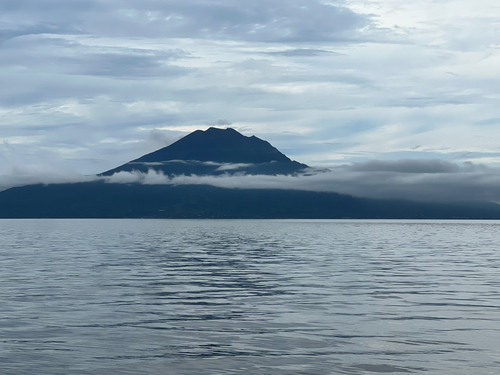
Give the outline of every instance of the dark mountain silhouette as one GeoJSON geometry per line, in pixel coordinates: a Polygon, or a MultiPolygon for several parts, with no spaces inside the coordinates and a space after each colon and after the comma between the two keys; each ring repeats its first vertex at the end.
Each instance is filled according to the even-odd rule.
{"type": "Polygon", "coordinates": [[[334,193],[271,189],[227,189],[204,185],[145,185],[138,183],[107,183],[105,177],[117,172],[137,170],[144,172],[151,168],[169,175],[237,173],[258,174],[289,174],[303,172],[308,166],[291,160],[267,142],[255,137],[246,137],[232,129],[219,129],[211,128],[206,131],[196,131],[173,144],[102,174],[102,179],[93,182],[66,184],[34,185],[12,188],[0,193],[0,218],[267,218],[315,218],[328,219],[351,218],[438,219],[500,219],[500,205],[488,202],[445,203],[416,202],[400,200],[383,200],[359,198],[334,193]]]}
{"type": "Polygon", "coordinates": [[[291,174],[302,171],[309,166],[291,160],[266,141],[253,136],[249,137],[243,135],[231,128],[221,129],[211,127],[205,131],[198,130],[184,137],[171,145],[141,157],[111,170],[105,172],[101,175],[108,176],[117,172],[134,170],[146,172],[150,169],[161,171],[167,175],[211,175],[241,173],[252,174],[291,174]]]}
{"type": "Polygon", "coordinates": [[[40,185],[34,185],[15,188],[0,193],[0,217],[5,218],[214,218],[265,219],[284,218],[307,219],[339,219],[343,218],[374,219],[500,219],[500,205],[482,202],[464,203],[429,203],[398,200],[383,200],[359,198],[334,193],[265,189],[227,189],[210,186],[190,185],[177,186],[165,185],[111,184],[100,181],[87,183],[40,185]]]}

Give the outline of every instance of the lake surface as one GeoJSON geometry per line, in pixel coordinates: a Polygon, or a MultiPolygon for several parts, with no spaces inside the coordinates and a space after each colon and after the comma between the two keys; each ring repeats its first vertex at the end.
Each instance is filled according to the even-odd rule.
{"type": "Polygon", "coordinates": [[[381,221],[153,220],[0,220],[0,373],[8,375],[105,374],[395,374],[469,375],[498,374],[500,370],[500,221],[381,221]]]}

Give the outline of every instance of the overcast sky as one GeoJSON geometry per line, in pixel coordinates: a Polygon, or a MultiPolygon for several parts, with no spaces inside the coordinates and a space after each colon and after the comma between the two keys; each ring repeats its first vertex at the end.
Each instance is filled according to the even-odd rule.
{"type": "Polygon", "coordinates": [[[88,174],[102,172],[163,146],[192,131],[213,126],[231,126],[246,135],[254,135],[267,140],[291,158],[313,166],[331,166],[375,160],[441,160],[461,165],[466,162],[493,167],[500,166],[500,3],[496,0],[251,0],[1,0],[0,9],[0,176],[25,170],[88,174]]]}

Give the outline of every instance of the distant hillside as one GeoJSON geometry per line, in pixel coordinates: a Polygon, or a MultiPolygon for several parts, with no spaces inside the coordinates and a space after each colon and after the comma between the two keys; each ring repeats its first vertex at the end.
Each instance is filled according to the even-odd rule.
{"type": "Polygon", "coordinates": [[[163,185],[111,184],[100,182],[70,184],[34,185],[10,189],[0,193],[0,218],[198,218],[271,219],[276,218],[315,219],[339,219],[343,218],[374,219],[500,219],[500,206],[492,203],[460,203],[452,204],[416,202],[396,200],[382,200],[358,198],[341,194],[286,190],[227,189],[210,186],[190,185],[177,186],[163,185]]]}

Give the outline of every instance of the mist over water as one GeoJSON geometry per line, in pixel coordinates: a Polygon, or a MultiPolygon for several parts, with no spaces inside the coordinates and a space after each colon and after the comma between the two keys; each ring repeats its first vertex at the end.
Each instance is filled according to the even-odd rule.
{"type": "Polygon", "coordinates": [[[423,373],[436,375],[497,374],[500,366],[500,247],[498,243],[499,221],[391,221],[145,220],[0,220],[0,373],[9,375],[98,374],[394,374],[423,373]]]}

